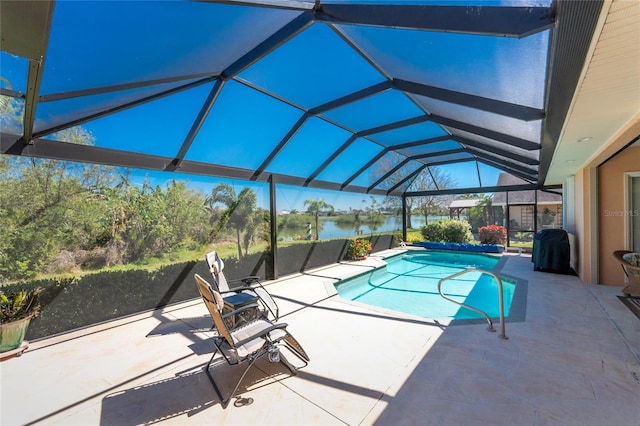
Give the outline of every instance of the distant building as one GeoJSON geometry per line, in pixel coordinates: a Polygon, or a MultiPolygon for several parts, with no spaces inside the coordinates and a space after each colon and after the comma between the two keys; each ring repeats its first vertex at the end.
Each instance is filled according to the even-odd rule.
{"type": "MultiPolygon", "coordinates": [[[[510,231],[529,231],[540,230],[550,228],[562,228],[562,195],[558,193],[553,193],[545,191],[526,190],[526,191],[497,192],[493,194],[492,206],[502,206],[505,211],[508,203],[509,208],[508,212],[509,224],[504,224],[510,231]],[[534,207],[537,203],[537,227],[535,226],[534,215],[534,207]]],[[[497,186],[527,184],[528,182],[506,173],[500,173],[498,180],[497,186]]]]}
{"type": "Polygon", "coordinates": [[[481,199],[457,199],[453,200],[449,206],[449,214],[450,218],[460,219],[460,216],[466,209],[467,211],[465,216],[469,217],[469,209],[478,205],[481,199]]]}

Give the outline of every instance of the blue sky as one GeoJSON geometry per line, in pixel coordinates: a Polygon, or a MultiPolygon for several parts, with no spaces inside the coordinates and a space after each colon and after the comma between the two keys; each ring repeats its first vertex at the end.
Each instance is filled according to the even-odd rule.
{"type": "MultiPolygon", "coordinates": [[[[543,32],[521,39],[349,25],[337,25],[338,31],[322,23],[315,23],[226,82],[186,154],[185,160],[253,170],[261,166],[306,110],[384,81],[389,76],[461,91],[536,106],[541,100],[547,49],[548,33],[543,32]],[[344,34],[357,47],[366,51],[381,68],[376,69],[344,40],[344,34]]],[[[163,78],[221,72],[267,36],[296,17],[298,12],[217,4],[172,2],[119,2],[117,8],[108,2],[57,2],[41,86],[41,96],[163,78]]],[[[397,129],[358,138],[323,170],[319,167],[351,137],[352,133],[423,115],[432,107],[442,110],[441,115],[455,115],[460,106],[410,97],[393,90],[386,90],[307,119],[265,168],[265,173],[285,174],[305,178],[318,170],[317,179],[342,184],[385,147],[448,134],[442,127],[428,121],[397,129]]],[[[94,135],[96,146],[174,159],[215,86],[210,82],[80,124],[94,135]]],[[[198,80],[186,78],[181,81],[39,103],[36,113],[36,133],[198,80]]],[[[360,208],[363,199],[370,204],[370,195],[278,187],[278,210],[303,209],[303,200],[322,198],[339,209],[360,208]]],[[[267,206],[267,186],[261,183],[139,170],[133,173],[141,181],[147,175],[154,185],[165,185],[169,179],[189,180],[190,185],[208,192],[220,181],[229,182],[239,191],[246,186],[254,188],[263,207],[267,206]]],[[[475,161],[441,166],[456,181],[455,188],[495,184],[500,170],[480,164],[480,183],[475,161]]],[[[26,90],[27,61],[3,52],[0,57],[1,75],[18,91],[26,90]]],[[[531,140],[540,135],[539,122],[522,126],[483,114],[468,114],[469,122],[481,126],[492,120],[516,134],[528,134],[531,140]]],[[[426,1],[430,4],[456,4],[549,6],[549,0],[465,1],[426,1]]],[[[352,182],[366,188],[379,178],[368,169],[352,182]]]]}

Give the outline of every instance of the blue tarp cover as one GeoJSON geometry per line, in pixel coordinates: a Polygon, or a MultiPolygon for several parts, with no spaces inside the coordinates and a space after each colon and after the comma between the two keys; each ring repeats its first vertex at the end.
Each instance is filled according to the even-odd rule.
{"type": "Polygon", "coordinates": [[[434,242],[426,241],[422,242],[416,242],[411,244],[429,249],[447,250],[456,251],[472,252],[495,253],[502,253],[505,248],[503,245],[491,244],[471,244],[463,243],[441,242],[434,242]]]}

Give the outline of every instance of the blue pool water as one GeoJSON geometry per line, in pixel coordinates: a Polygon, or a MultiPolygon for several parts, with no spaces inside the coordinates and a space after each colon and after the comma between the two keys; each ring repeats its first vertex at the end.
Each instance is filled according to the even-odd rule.
{"type": "MultiPolygon", "coordinates": [[[[377,269],[372,272],[335,283],[338,294],[345,299],[392,310],[434,319],[470,319],[483,318],[478,314],[443,298],[438,294],[437,286],[438,280],[470,267],[479,268],[491,271],[496,265],[500,258],[483,255],[460,253],[426,252],[410,252],[387,259],[387,266],[377,269]]],[[[444,282],[442,288],[444,295],[484,311],[491,317],[499,317],[498,286],[493,276],[476,272],[472,272],[444,282]]],[[[503,281],[505,316],[508,315],[516,284],[501,277],[503,281]]]]}

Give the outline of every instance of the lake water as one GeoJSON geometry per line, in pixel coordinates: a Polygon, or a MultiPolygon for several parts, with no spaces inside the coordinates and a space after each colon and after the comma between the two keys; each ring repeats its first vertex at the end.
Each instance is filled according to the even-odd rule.
{"type": "MultiPolygon", "coordinates": [[[[361,223],[357,229],[353,224],[345,225],[340,225],[330,218],[321,218],[320,232],[319,236],[321,240],[351,237],[357,235],[368,236],[374,233],[397,231],[402,231],[402,220],[401,216],[392,216],[386,218],[385,222],[373,230],[368,224],[361,223]]],[[[287,240],[301,238],[304,233],[302,230],[284,230],[278,232],[278,237],[287,240]]],[[[425,217],[413,215],[411,219],[413,228],[419,228],[425,225],[425,217]]],[[[448,216],[429,216],[429,222],[442,219],[448,219],[448,216]]],[[[312,233],[315,235],[315,228],[312,233]]]]}

